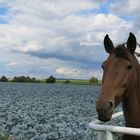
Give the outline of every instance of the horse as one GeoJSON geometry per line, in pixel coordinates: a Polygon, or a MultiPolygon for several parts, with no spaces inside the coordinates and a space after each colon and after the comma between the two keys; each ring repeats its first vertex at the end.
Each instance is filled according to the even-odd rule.
{"type": "MultiPolygon", "coordinates": [[[[109,55],[108,57],[102,64],[103,71],[102,84],[100,92],[97,98],[96,105],[96,110],[98,115],[98,119],[102,121],[106,122],[110,120],[112,116],[114,108],[121,102],[122,102],[123,114],[124,114],[125,126],[127,127],[140,128],[140,66],[138,61],[135,55],[135,51],[137,44],[136,38],[134,34],[130,32],[128,37],[127,42],[114,47],[112,40],[110,39],[108,33],[104,38],[104,47],[106,51],[109,55]]],[[[122,138],[124,140],[140,140],[140,136],[137,136],[124,134],[122,138]]]]}

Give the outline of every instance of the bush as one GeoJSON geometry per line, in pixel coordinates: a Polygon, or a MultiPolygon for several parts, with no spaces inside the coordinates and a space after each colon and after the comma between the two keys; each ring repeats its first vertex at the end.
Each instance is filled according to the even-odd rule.
{"type": "Polygon", "coordinates": [[[17,77],[15,76],[12,81],[13,82],[25,82],[25,76],[21,76],[17,77]]]}
{"type": "Polygon", "coordinates": [[[68,84],[70,83],[70,80],[67,80],[63,83],[68,84]]]}
{"type": "Polygon", "coordinates": [[[89,78],[89,83],[98,83],[98,79],[94,77],[93,76],[90,80],[89,78]]]}
{"type": "Polygon", "coordinates": [[[39,83],[41,81],[37,80],[35,80],[37,79],[33,77],[33,78],[28,77],[30,76],[24,77],[26,76],[21,76],[17,77],[15,76],[12,81],[13,82],[19,82],[32,83],[39,83]]]}
{"type": "Polygon", "coordinates": [[[50,77],[46,79],[46,83],[55,83],[56,82],[56,78],[52,76],[50,76],[50,77]]]}
{"type": "Polygon", "coordinates": [[[4,76],[3,75],[0,79],[1,82],[8,82],[8,79],[4,76]]]}

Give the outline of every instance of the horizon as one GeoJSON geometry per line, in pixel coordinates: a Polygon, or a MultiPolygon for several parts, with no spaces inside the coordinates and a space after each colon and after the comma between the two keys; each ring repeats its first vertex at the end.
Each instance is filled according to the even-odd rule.
{"type": "MultiPolygon", "coordinates": [[[[54,75],[47,76],[49,77],[42,77],[44,78],[38,77],[32,77],[28,75],[16,75],[12,77],[13,76],[9,77],[5,75],[2,75],[0,77],[1,78],[4,76],[8,79],[13,79],[15,77],[19,77],[23,76],[26,77],[35,78],[39,80],[45,80],[51,76],[55,77],[53,78],[56,78],[56,80],[88,80],[90,79],[91,78],[93,77],[90,77],[89,79],[88,78],[83,79],[81,78],[69,78],[71,79],[67,78],[62,78],[53,76],[54,75]]],[[[100,80],[102,79],[97,79],[100,80]]],[[[95,76],[95,78],[96,78],[96,77],[95,76]]]]}
{"type": "MultiPolygon", "coordinates": [[[[54,0],[39,0],[35,2],[32,0],[11,0],[13,1],[5,0],[0,0],[0,57],[1,55],[0,64],[0,75],[4,75],[7,77],[13,77],[16,75],[26,75],[32,77],[46,78],[52,75],[55,77],[59,77],[67,79],[88,79],[94,76],[102,80],[102,70],[101,65],[108,55],[104,50],[103,41],[105,35],[108,34],[115,45],[126,42],[129,32],[133,32],[137,38],[137,42],[140,43],[140,27],[139,23],[140,15],[140,0],[117,0],[119,1],[111,0],[60,0],[62,1],[54,0]]],[[[140,48],[137,48],[136,52],[140,52],[140,48]]],[[[138,58],[139,62],[140,58],[138,58]]]]}

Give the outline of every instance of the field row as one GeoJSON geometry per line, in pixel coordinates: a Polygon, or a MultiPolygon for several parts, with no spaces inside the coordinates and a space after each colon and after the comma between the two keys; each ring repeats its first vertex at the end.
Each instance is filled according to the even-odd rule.
{"type": "Polygon", "coordinates": [[[91,120],[97,119],[96,111],[95,107],[96,99],[100,89],[100,86],[87,86],[89,85],[83,86],[79,85],[59,84],[43,84],[21,83],[0,83],[0,128],[1,132],[10,135],[17,140],[90,140],[95,136],[89,128],[88,125],[91,120]]]}

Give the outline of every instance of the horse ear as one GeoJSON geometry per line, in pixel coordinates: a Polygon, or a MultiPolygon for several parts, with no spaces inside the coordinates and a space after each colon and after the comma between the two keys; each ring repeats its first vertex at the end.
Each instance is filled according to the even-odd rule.
{"type": "Polygon", "coordinates": [[[127,42],[127,47],[132,54],[134,54],[136,47],[136,38],[134,34],[130,32],[129,35],[127,42]]]}
{"type": "Polygon", "coordinates": [[[108,35],[109,34],[107,34],[104,39],[104,45],[106,52],[110,54],[114,48],[114,46],[111,40],[108,35]]]}

